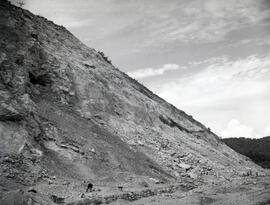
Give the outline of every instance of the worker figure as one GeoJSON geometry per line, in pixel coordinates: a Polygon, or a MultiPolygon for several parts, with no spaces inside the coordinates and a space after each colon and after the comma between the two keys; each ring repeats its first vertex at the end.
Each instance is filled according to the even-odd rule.
{"type": "Polygon", "coordinates": [[[88,183],[86,191],[86,192],[90,191],[88,192],[92,192],[93,186],[93,184],[92,183],[88,183]]]}

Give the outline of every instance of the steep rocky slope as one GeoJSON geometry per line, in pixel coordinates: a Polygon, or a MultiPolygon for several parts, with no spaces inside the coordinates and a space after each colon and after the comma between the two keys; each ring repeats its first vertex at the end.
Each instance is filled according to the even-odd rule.
{"type": "Polygon", "coordinates": [[[214,133],[185,113],[179,110],[154,94],[146,88],[113,66],[107,58],[101,53],[84,45],[62,26],[58,26],[44,18],[36,16],[25,10],[16,7],[3,0],[0,4],[0,145],[0,189],[2,196],[6,191],[35,186],[39,193],[55,193],[59,195],[67,194],[71,190],[83,191],[84,181],[91,181],[102,186],[110,184],[138,185],[142,182],[150,183],[192,180],[197,183],[206,180],[228,180],[233,177],[242,176],[248,173],[263,174],[263,170],[245,157],[235,152],[224,144],[214,133]]]}

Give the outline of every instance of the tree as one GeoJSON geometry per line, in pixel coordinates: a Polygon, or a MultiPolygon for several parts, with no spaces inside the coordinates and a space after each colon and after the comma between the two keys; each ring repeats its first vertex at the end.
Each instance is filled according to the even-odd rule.
{"type": "Polygon", "coordinates": [[[17,6],[22,8],[25,4],[23,1],[20,1],[16,2],[16,4],[17,6]]]}

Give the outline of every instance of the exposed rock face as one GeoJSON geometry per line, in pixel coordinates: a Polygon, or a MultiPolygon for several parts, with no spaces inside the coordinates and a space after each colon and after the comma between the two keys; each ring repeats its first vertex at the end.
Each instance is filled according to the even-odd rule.
{"type": "Polygon", "coordinates": [[[84,45],[68,31],[64,27],[58,26],[42,17],[38,17],[25,10],[13,6],[5,1],[0,1],[0,149],[0,178],[2,189],[10,190],[25,186],[30,186],[40,183],[55,181],[77,181],[92,180],[109,182],[114,181],[126,181],[130,177],[139,178],[151,177],[165,182],[188,177],[202,179],[210,175],[216,178],[229,178],[242,175],[252,169],[254,173],[262,173],[261,169],[246,158],[232,150],[219,140],[217,136],[190,116],[174,107],[116,68],[100,53],[84,45]]]}

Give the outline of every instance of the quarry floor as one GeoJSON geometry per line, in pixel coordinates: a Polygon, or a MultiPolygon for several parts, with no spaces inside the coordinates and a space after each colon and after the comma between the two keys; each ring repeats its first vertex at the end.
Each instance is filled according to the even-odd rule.
{"type": "Polygon", "coordinates": [[[188,204],[193,205],[208,205],[206,204],[216,205],[266,205],[270,204],[270,177],[260,177],[256,178],[244,178],[240,180],[236,180],[231,182],[226,182],[201,186],[188,192],[178,191],[168,194],[164,194],[140,199],[132,202],[128,202],[123,200],[119,200],[110,204],[113,205],[174,205],[184,205],[188,204]]]}
{"type": "MultiPolygon", "coordinates": [[[[71,205],[105,204],[118,205],[187,205],[209,205],[207,204],[216,205],[265,205],[270,204],[270,175],[265,177],[243,177],[236,180],[219,182],[211,182],[188,191],[181,189],[171,192],[167,192],[145,197],[141,195],[133,201],[132,197],[128,199],[121,199],[120,195],[131,193],[142,193],[143,189],[127,189],[120,191],[113,192],[112,190],[106,192],[105,190],[98,193],[86,193],[83,199],[79,199],[66,204],[71,205]],[[110,201],[103,200],[107,197],[110,201]],[[118,197],[118,199],[114,199],[118,197]]],[[[169,187],[165,183],[163,187],[169,187]]],[[[149,187],[146,189],[154,189],[153,187],[149,187]]]]}
{"type": "Polygon", "coordinates": [[[111,204],[109,205],[209,205],[207,204],[216,205],[270,205],[270,175],[261,177],[241,177],[223,181],[209,180],[195,186],[191,183],[185,182],[181,182],[166,184],[151,184],[150,186],[143,188],[126,183],[122,191],[116,185],[106,183],[101,186],[95,186],[94,191],[86,193],[85,190],[85,186],[76,184],[71,184],[64,189],[62,185],[56,180],[52,183],[48,185],[40,184],[30,188],[23,188],[20,190],[6,192],[0,199],[0,205],[34,204],[50,205],[53,204],[80,205],[111,204]],[[60,200],[54,203],[52,199],[54,193],[60,200]],[[20,193],[23,189],[23,194],[20,193]]]}

